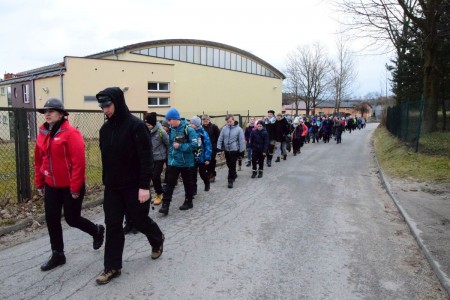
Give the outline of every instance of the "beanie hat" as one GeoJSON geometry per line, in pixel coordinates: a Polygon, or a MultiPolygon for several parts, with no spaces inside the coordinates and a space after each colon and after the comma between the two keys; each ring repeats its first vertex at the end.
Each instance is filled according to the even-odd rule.
{"type": "Polygon", "coordinates": [[[172,119],[181,119],[179,112],[174,108],[171,108],[166,114],[166,116],[165,116],[167,120],[172,119]]]}
{"type": "Polygon", "coordinates": [[[190,123],[196,126],[196,128],[200,128],[201,126],[201,119],[197,116],[193,116],[190,121],[190,123]]]}
{"type": "Polygon", "coordinates": [[[157,116],[155,112],[150,112],[152,113],[147,114],[145,118],[145,122],[153,126],[155,126],[157,121],[157,116]]]}
{"type": "Polygon", "coordinates": [[[170,125],[166,119],[164,119],[161,121],[161,125],[165,127],[170,128],[170,125]]]}
{"type": "Polygon", "coordinates": [[[264,121],[263,120],[259,120],[256,122],[256,126],[260,125],[260,124],[264,126],[264,121]]]}

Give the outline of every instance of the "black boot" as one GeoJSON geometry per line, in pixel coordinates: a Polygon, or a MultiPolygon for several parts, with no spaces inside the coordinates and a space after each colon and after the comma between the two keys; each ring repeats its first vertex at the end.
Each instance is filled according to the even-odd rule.
{"type": "Polygon", "coordinates": [[[185,210],[192,209],[193,207],[193,205],[192,200],[186,199],[183,204],[183,205],[178,208],[181,210],[185,210]]]}
{"type": "Polygon", "coordinates": [[[53,269],[57,267],[66,263],[66,259],[64,253],[65,252],[52,251],[52,255],[48,261],[46,263],[41,266],[41,270],[44,271],[48,271],[53,269]]]}
{"type": "Polygon", "coordinates": [[[228,182],[228,188],[233,188],[233,180],[229,179],[228,182]]]}
{"type": "Polygon", "coordinates": [[[257,171],[255,170],[253,170],[251,178],[256,178],[257,175],[257,171]]]}
{"type": "Polygon", "coordinates": [[[263,170],[259,170],[258,174],[258,178],[259,178],[263,177],[263,170]]]}
{"type": "Polygon", "coordinates": [[[126,220],[125,225],[123,229],[124,233],[124,234],[128,234],[132,232],[133,228],[133,226],[131,222],[127,222],[126,220]]]}
{"type": "Polygon", "coordinates": [[[95,250],[99,249],[102,245],[104,241],[104,237],[105,227],[102,225],[96,225],[97,227],[97,232],[93,237],[93,249],[95,250]]]}
{"type": "Polygon", "coordinates": [[[168,215],[169,210],[170,202],[166,200],[165,202],[163,199],[162,207],[160,208],[159,213],[161,213],[165,215],[168,215]]]}
{"type": "Polygon", "coordinates": [[[275,161],[276,162],[280,162],[280,157],[277,157],[275,161]]]}
{"type": "Polygon", "coordinates": [[[251,165],[251,161],[248,161],[246,165],[246,167],[250,167],[251,165]]]}
{"type": "Polygon", "coordinates": [[[286,160],[287,156],[287,154],[284,154],[283,156],[283,160],[286,160]]]}
{"type": "Polygon", "coordinates": [[[210,183],[211,182],[207,181],[204,183],[205,185],[204,191],[209,191],[210,189],[210,183]]]}
{"type": "Polygon", "coordinates": [[[271,167],[271,160],[267,160],[267,166],[270,167],[271,167]]]}

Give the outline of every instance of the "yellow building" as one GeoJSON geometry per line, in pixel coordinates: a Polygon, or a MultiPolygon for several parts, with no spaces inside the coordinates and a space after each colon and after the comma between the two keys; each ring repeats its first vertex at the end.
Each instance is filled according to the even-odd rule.
{"type": "Polygon", "coordinates": [[[118,86],[124,91],[126,100],[130,110],[141,111],[154,111],[162,115],[171,107],[177,108],[183,116],[189,118],[196,114],[207,113],[211,115],[228,113],[235,113],[257,115],[265,115],[268,109],[282,111],[282,82],[285,77],[282,73],[265,61],[246,51],[228,45],[202,40],[175,39],[145,42],[122,47],[83,57],[66,56],[61,63],[17,74],[11,78],[0,81],[0,87],[11,87],[11,106],[18,107],[41,108],[47,99],[54,97],[62,99],[67,109],[99,110],[95,97],[96,93],[107,87],[118,86]]]}

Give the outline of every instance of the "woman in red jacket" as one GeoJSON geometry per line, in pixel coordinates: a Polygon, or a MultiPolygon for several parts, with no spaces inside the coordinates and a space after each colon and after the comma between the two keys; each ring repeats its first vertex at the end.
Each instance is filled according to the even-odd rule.
{"type": "Polygon", "coordinates": [[[82,135],[77,129],[70,125],[67,118],[68,114],[65,110],[63,104],[59,99],[50,98],[39,112],[44,114],[46,122],[40,127],[35,150],[35,185],[39,194],[45,196],[45,216],[51,244],[52,255],[48,261],[40,267],[42,271],[47,271],[65,263],[64,247],[61,220],[62,208],[64,208],[64,215],[67,222],[71,227],[75,227],[93,236],[93,249],[99,249],[103,243],[104,237],[104,226],[95,224],[81,216],[81,209],[85,191],[85,145],[82,135]]]}

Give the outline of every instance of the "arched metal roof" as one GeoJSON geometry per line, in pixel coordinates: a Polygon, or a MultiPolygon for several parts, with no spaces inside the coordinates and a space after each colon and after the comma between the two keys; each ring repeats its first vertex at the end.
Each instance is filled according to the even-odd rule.
{"type": "Polygon", "coordinates": [[[160,40],[150,41],[139,43],[129,45],[109,50],[86,56],[88,58],[100,58],[109,55],[113,55],[136,49],[153,46],[172,45],[200,45],[214,47],[229,50],[242,55],[251,59],[265,66],[273,72],[283,79],[287,78],[284,74],[267,62],[260,58],[248,52],[238,48],[228,45],[220,43],[203,40],[189,39],[167,39],[165,40],[160,40]]]}

